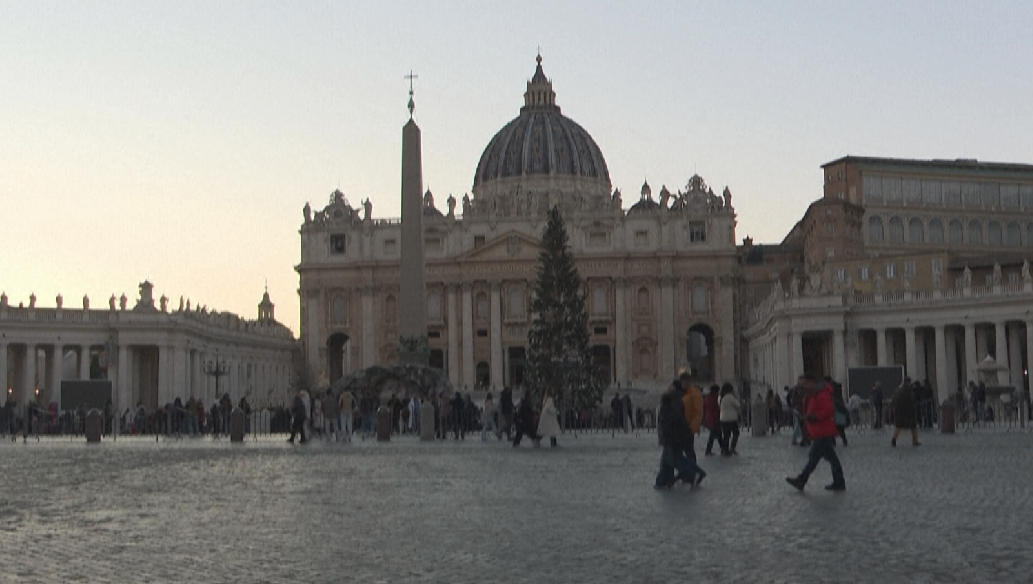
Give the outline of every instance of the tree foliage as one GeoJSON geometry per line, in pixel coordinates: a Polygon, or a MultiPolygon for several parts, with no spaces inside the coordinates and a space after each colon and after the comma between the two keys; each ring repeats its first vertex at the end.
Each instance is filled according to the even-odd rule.
{"type": "Polygon", "coordinates": [[[528,334],[528,358],[525,382],[532,395],[540,397],[545,389],[550,389],[558,405],[577,409],[596,406],[601,398],[603,389],[596,374],[596,366],[590,350],[587,313],[582,281],[573,260],[564,223],[558,209],[554,207],[549,211],[547,224],[543,236],[532,306],[533,321],[528,334]]]}

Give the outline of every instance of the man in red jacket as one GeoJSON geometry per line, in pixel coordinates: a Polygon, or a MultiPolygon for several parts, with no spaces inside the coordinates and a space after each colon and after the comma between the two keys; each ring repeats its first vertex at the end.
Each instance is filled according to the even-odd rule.
{"type": "Polygon", "coordinates": [[[833,491],[844,491],[846,487],[842,467],[834,449],[835,441],[838,431],[834,421],[835,409],[831,385],[827,383],[818,384],[817,378],[811,374],[806,374],[800,378],[799,382],[804,391],[805,399],[803,409],[807,433],[811,438],[812,442],[809,452],[807,464],[799,476],[785,478],[788,483],[799,490],[803,490],[809,477],[822,458],[827,459],[832,468],[833,483],[824,488],[833,491]]]}

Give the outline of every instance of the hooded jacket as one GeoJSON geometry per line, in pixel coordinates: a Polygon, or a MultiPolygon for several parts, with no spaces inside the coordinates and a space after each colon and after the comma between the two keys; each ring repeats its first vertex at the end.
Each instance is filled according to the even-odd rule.
{"type": "Polygon", "coordinates": [[[694,385],[688,385],[682,398],[686,421],[688,424],[693,435],[698,434],[699,432],[703,417],[703,401],[700,389],[694,385]]]}
{"type": "Polygon", "coordinates": [[[805,424],[808,435],[813,439],[835,437],[839,433],[834,421],[835,411],[832,387],[827,383],[823,383],[805,403],[805,424]]]}

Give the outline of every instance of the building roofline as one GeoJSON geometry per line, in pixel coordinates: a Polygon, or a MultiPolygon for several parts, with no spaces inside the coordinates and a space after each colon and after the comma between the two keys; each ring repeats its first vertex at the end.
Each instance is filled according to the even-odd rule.
{"type": "Polygon", "coordinates": [[[975,159],[933,159],[929,160],[856,156],[848,155],[823,164],[821,168],[826,168],[830,166],[842,163],[850,163],[861,166],[886,167],[905,167],[929,169],[991,171],[1007,171],[1033,174],[1033,164],[979,161],[975,159]]]}

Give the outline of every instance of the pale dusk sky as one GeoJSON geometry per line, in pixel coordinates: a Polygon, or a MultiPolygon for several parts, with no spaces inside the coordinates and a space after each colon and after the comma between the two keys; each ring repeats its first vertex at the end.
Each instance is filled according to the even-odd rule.
{"type": "Polygon", "coordinates": [[[495,132],[517,115],[539,46],[561,109],[596,138],[626,208],[636,200],[643,181],[675,191],[697,172],[717,191],[728,185],[738,216],[737,240],[749,235],[760,243],[778,243],[822,190],[820,164],[848,155],[1033,163],[1033,5],[1025,2],[309,2],[0,2],[0,286],[14,306],[36,293],[38,306],[51,307],[61,292],[67,307],[81,307],[83,293],[100,309],[112,293],[135,299],[139,282],[148,279],[177,306],[179,297],[254,319],[266,281],[279,319],[298,333],[298,231],[306,201],[319,210],[339,187],[355,207],[369,196],[375,217],[399,216],[401,126],[408,120],[406,72],[416,72],[416,119],[422,128],[424,179],[442,209],[447,196],[468,193],[479,156],[495,132]]]}

